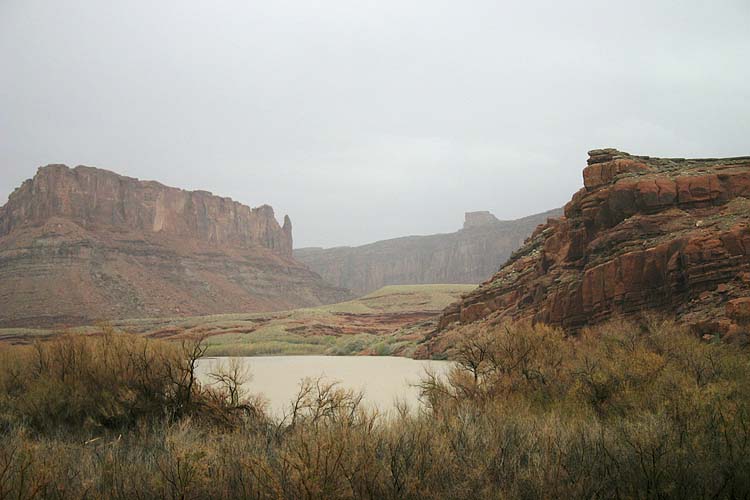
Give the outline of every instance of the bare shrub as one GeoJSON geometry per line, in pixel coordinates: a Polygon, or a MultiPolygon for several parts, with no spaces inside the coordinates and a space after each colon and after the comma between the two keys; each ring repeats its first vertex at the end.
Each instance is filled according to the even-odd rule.
{"type": "Polygon", "coordinates": [[[176,346],[124,336],[62,339],[32,347],[0,348],[0,498],[242,498],[267,499],[686,498],[750,498],[750,357],[735,346],[701,342],[668,320],[647,317],[635,324],[617,320],[568,339],[554,329],[526,324],[464,328],[454,354],[460,362],[447,378],[428,373],[421,385],[426,408],[419,412],[399,411],[389,419],[363,410],[362,395],[321,379],[304,380],[284,419],[273,421],[242,391],[247,378],[240,366],[229,363],[212,371],[211,386],[201,386],[193,376],[199,345],[176,346]]]}

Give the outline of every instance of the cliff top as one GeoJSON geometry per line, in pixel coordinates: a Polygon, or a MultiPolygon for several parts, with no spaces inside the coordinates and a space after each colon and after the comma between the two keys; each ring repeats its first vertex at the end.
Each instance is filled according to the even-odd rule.
{"type": "MultiPolygon", "coordinates": [[[[74,167],[70,167],[64,164],[50,164],[38,167],[35,177],[26,180],[23,184],[15,189],[13,193],[21,189],[25,183],[30,182],[40,177],[59,175],[83,173],[96,176],[105,176],[115,178],[121,181],[136,183],[146,187],[169,190],[174,190],[185,193],[196,195],[218,198],[228,203],[244,204],[230,197],[219,195],[207,190],[195,189],[197,190],[190,190],[166,185],[156,180],[142,179],[121,174],[111,170],[98,167],[94,167],[85,165],[78,165],[74,167]]],[[[273,206],[266,204],[262,204],[252,209],[257,210],[268,211],[272,214],[274,213],[273,206]]]]}
{"type": "Polygon", "coordinates": [[[596,163],[600,163],[613,160],[619,158],[632,158],[657,161],[661,160],[678,163],[685,162],[724,162],[736,160],[750,160],[750,156],[729,157],[695,158],[690,159],[686,158],[676,157],[672,158],[668,157],[654,157],[643,155],[635,155],[613,148],[604,148],[600,149],[595,149],[588,151],[589,158],[586,162],[590,165],[596,163]]]}
{"type": "Polygon", "coordinates": [[[472,212],[465,212],[465,219],[463,227],[465,229],[473,227],[479,227],[500,222],[491,212],[487,211],[476,211],[472,212]]]}
{"type": "Polygon", "coordinates": [[[226,197],[217,196],[202,190],[190,191],[165,185],[156,181],[144,181],[99,168],[80,165],[72,168],[62,164],[52,164],[39,168],[35,176],[23,182],[9,197],[8,201],[0,210],[0,238],[21,227],[39,227],[55,217],[70,221],[97,234],[103,231],[134,231],[145,236],[168,236],[220,246],[243,248],[262,246],[279,255],[291,257],[292,247],[291,220],[285,216],[282,227],[276,219],[273,208],[266,204],[252,208],[226,197]]]}

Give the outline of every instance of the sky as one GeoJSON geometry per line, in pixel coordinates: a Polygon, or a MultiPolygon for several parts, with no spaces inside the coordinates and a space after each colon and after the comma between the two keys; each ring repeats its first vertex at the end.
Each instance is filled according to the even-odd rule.
{"type": "Polygon", "coordinates": [[[750,2],[746,0],[558,1],[444,0],[265,0],[207,1],[0,0],[0,203],[40,166],[52,163],[95,166],[181,188],[208,190],[252,206],[271,203],[279,220],[288,213],[293,220],[295,247],[355,245],[393,237],[456,231],[466,211],[489,210],[502,219],[513,219],[564,205],[581,185],[588,149],[611,147],[642,155],[680,157],[750,156],[750,2]]]}

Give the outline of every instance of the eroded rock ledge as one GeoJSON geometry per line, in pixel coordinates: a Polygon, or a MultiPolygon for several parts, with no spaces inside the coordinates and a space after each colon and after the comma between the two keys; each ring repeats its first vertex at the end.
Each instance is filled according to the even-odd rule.
{"type": "MultiPolygon", "coordinates": [[[[719,335],[730,338],[747,337],[746,325],[750,315],[750,157],[706,159],[656,158],[632,155],[613,149],[589,151],[588,165],[583,172],[584,186],[565,207],[565,215],[540,226],[499,272],[473,292],[445,310],[439,323],[439,331],[449,330],[459,325],[478,321],[495,322],[525,319],[556,325],[573,332],[583,326],[601,322],[615,315],[629,316],[652,310],[667,313],[690,325],[701,335],[719,335]]],[[[433,343],[442,335],[438,332],[433,343]]]]}

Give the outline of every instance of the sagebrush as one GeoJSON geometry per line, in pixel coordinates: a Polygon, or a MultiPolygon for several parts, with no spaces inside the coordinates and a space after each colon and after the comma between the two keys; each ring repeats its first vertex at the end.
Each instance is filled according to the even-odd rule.
{"type": "Polygon", "coordinates": [[[258,400],[241,394],[243,375],[236,369],[214,374],[210,388],[197,383],[191,368],[202,352],[201,342],[173,345],[126,335],[68,337],[30,347],[5,347],[0,355],[0,411],[2,438],[0,449],[0,498],[230,498],[281,499],[674,498],[750,498],[750,355],[734,346],[702,342],[668,321],[650,318],[638,323],[613,322],[570,339],[555,329],[524,324],[465,329],[450,355],[458,364],[446,380],[427,374],[421,384],[425,410],[382,418],[362,407],[360,395],[321,380],[304,382],[284,421],[268,418],[258,400]]]}

